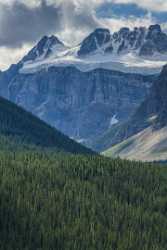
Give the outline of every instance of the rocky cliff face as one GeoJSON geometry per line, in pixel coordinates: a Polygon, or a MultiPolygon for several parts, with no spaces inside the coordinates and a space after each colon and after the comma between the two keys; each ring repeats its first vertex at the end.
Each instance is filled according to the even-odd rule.
{"type": "MultiPolygon", "coordinates": [[[[144,76],[133,74],[126,74],[108,70],[98,69],[88,72],[82,72],[73,67],[52,67],[33,74],[21,74],[18,72],[11,77],[10,77],[10,72],[6,73],[9,79],[8,83],[0,89],[0,94],[5,97],[22,106],[69,136],[81,142],[84,142],[88,145],[96,137],[103,133],[114,125],[127,120],[129,116],[133,113],[143,100],[148,93],[154,77],[148,76],[144,76]]],[[[1,78],[0,83],[1,85],[3,81],[1,78]]]]}
{"type": "Polygon", "coordinates": [[[158,131],[162,129],[167,126],[167,97],[166,99],[167,93],[167,66],[164,66],[163,70],[158,78],[154,83],[150,91],[149,95],[129,120],[121,125],[115,126],[109,131],[101,138],[99,140],[94,146],[100,150],[104,150],[131,137],[136,135],[146,129],[151,127],[152,131],[152,134],[158,134],[157,130],[158,131]]]}
{"type": "Polygon", "coordinates": [[[139,160],[148,161],[166,161],[167,157],[167,97],[166,99],[167,91],[167,65],[163,69],[161,74],[158,79],[154,84],[150,92],[150,94],[129,121],[124,124],[117,129],[117,133],[115,135],[111,140],[119,143],[114,146],[108,149],[105,153],[107,156],[118,157],[118,156],[123,158],[139,160]]]}

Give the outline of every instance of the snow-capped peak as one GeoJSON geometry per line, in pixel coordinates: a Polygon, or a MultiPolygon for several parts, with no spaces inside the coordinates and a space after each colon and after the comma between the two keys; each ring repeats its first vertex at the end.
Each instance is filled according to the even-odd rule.
{"type": "Polygon", "coordinates": [[[78,52],[78,56],[86,56],[86,55],[102,48],[108,44],[108,46],[111,40],[111,35],[109,30],[107,29],[98,28],[85,39],[84,40],[81,44],[80,48],[78,52]]]}
{"type": "Polygon", "coordinates": [[[84,39],[82,43],[75,47],[66,47],[56,36],[47,37],[43,37],[37,45],[29,52],[27,56],[23,58],[23,65],[20,71],[22,73],[31,73],[54,66],[56,67],[61,66],[65,67],[68,66],[74,66],[83,71],[89,71],[98,68],[103,68],[133,73],[152,74],[160,72],[162,67],[167,63],[167,36],[161,29],[160,25],[151,25],[148,29],[144,27],[135,28],[132,30],[126,27],[121,28],[118,32],[112,33],[107,29],[98,28],[87,37],[84,39]]]}
{"type": "Polygon", "coordinates": [[[53,35],[49,37],[48,36],[44,36],[38,43],[28,54],[28,55],[23,58],[23,62],[32,61],[43,59],[45,59],[51,55],[53,51],[54,53],[56,49],[59,51],[65,48],[65,45],[55,36],[53,35]]]}

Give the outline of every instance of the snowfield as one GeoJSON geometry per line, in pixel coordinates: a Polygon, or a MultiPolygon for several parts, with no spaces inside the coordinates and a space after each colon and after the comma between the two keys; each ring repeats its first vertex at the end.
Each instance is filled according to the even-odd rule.
{"type": "Polygon", "coordinates": [[[47,70],[50,66],[58,67],[62,67],[73,66],[81,71],[85,72],[93,70],[99,68],[119,71],[127,73],[137,73],[147,75],[155,74],[160,72],[162,68],[167,62],[167,54],[163,55],[161,54],[157,54],[151,57],[143,57],[139,56],[136,52],[131,52],[124,54],[119,55],[115,53],[110,54],[110,53],[106,54],[100,49],[93,53],[89,55],[83,57],[79,57],[77,53],[80,47],[78,46],[73,48],[62,47],[53,49],[51,55],[47,58],[43,56],[36,59],[37,60],[29,61],[25,62],[20,70],[20,73],[25,74],[29,74],[37,72],[44,69],[47,70]]]}

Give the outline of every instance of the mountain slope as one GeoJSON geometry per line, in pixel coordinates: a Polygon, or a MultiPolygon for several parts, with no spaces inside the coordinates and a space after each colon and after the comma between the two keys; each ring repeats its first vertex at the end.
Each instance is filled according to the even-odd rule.
{"type": "Polygon", "coordinates": [[[152,88],[149,96],[138,109],[137,111],[128,122],[120,127],[115,135],[115,138],[113,138],[112,143],[117,143],[121,142],[121,144],[117,145],[106,152],[107,155],[111,155],[110,154],[134,159],[149,160],[161,160],[167,159],[167,138],[166,134],[167,128],[167,97],[166,99],[167,91],[167,66],[164,67],[158,79],[154,84],[152,88]]]}
{"type": "Polygon", "coordinates": [[[45,148],[52,148],[57,151],[60,151],[74,153],[91,153],[91,150],[90,150],[68,138],[68,137],[59,132],[34,116],[30,113],[27,112],[21,108],[10,102],[0,97],[0,128],[1,144],[3,147],[3,142],[6,142],[8,146],[13,145],[20,146],[28,145],[37,146],[45,148]]]}
{"type": "Polygon", "coordinates": [[[166,161],[167,159],[167,126],[165,127],[157,130],[153,129],[155,128],[149,127],[123,141],[115,146],[104,152],[104,155],[108,157],[119,157],[128,159],[132,160],[147,161],[166,161]]]}
{"type": "Polygon", "coordinates": [[[148,93],[154,77],[150,76],[144,76],[133,74],[127,74],[101,69],[88,72],[82,72],[72,67],[60,68],[51,67],[46,71],[37,72],[33,74],[23,75],[25,74],[17,74],[9,84],[8,93],[8,99],[31,111],[36,115],[69,136],[79,141],[86,142],[93,139],[100,134],[104,133],[109,128],[116,122],[118,123],[126,120],[136,109],[144,99],[148,93]]]}

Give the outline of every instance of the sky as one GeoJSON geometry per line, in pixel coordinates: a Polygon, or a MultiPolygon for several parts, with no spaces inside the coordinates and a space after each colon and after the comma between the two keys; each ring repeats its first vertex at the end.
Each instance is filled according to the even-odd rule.
{"type": "Polygon", "coordinates": [[[61,40],[70,45],[76,44],[82,41],[82,39],[96,28],[99,27],[109,28],[112,32],[116,31],[125,26],[132,28],[136,26],[148,26],[156,23],[160,23],[163,29],[167,31],[167,0],[88,0],[90,1],[82,0],[0,0],[0,70],[6,70],[12,63],[16,63],[45,35],[57,35],[61,40]]]}

